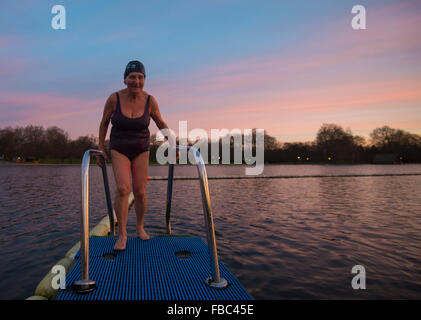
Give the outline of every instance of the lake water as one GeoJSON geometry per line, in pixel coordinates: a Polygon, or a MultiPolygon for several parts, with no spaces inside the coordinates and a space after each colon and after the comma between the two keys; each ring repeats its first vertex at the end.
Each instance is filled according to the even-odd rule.
{"type": "MultiPolygon", "coordinates": [[[[275,179],[209,180],[219,258],[239,279],[252,296],[258,299],[421,299],[421,175],[408,176],[335,177],[275,179]],[[350,284],[354,276],[351,272],[353,265],[362,265],[366,272],[366,290],[354,290],[350,284]]],[[[34,294],[35,287],[55,263],[80,239],[80,166],[34,166],[0,166],[0,299],[24,299],[34,294]]],[[[172,229],[175,234],[187,233],[205,238],[205,233],[199,182],[195,180],[175,180],[172,207],[172,229]]],[[[421,173],[421,165],[265,165],[264,175],[320,175],[421,173]]],[[[145,221],[146,229],[151,235],[165,232],[166,181],[149,181],[147,189],[149,205],[145,221]]],[[[90,176],[90,221],[92,227],[107,214],[101,170],[93,165],[90,176]]],[[[245,175],[245,166],[207,166],[208,176],[245,175]]],[[[197,176],[196,167],[180,166],[175,169],[175,176],[197,176]]],[[[168,167],[150,166],[149,176],[167,176],[168,167]]],[[[128,228],[129,235],[135,235],[135,215],[133,207],[129,213],[128,228]]],[[[115,185],[110,165],[108,171],[111,190],[114,195],[115,185]]]]}

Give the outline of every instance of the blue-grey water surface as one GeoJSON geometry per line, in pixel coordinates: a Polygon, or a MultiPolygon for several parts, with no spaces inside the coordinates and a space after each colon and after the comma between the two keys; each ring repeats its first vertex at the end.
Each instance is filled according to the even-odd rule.
{"type": "MultiPolygon", "coordinates": [[[[408,176],[337,177],[311,178],[236,180],[209,180],[218,251],[221,260],[238,278],[255,299],[421,299],[421,175],[408,176]],[[353,265],[363,265],[366,271],[366,290],[354,290],[351,285],[353,265]]],[[[34,294],[35,287],[55,263],[78,241],[80,236],[80,210],[81,194],[80,166],[30,165],[0,166],[0,299],[24,299],[34,294]]],[[[172,207],[172,229],[175,234],[187,233],[205,238],[205,233],[199,182],[195,180],[175,180],[172,207]]],[[[264,175],[320,175],[421,173],[421,164],[411,165],[265,165],[264,175]]],[[[165,231],[166,181],[149,181],[147,189],[149,205],[145,222],[147,230],[151,235],[165,231]]],[[[90,223],[92,228],[107,213],[101,172],[98,167],[92,165],[90,177],[90,223]]],[[[245,175],[244,166],[207,166],[208,176],[245,175]]],[[[196,168],[191,166],[176,167],[175,176],[197,176],[196,168]]],[[[150,166],[149,176],[165,176],[168,170],[166,166],[150,166]]],[[[135,216],[133,207],[129,213],[128,231],[132,236],[135,232],[135,216]]],[[[111,165],[107,168],[113,195],[115,186],[111,165]]]]}

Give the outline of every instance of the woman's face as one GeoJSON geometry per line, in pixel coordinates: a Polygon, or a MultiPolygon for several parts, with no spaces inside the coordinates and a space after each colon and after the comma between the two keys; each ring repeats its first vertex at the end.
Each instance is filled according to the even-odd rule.
{"type": "Polygon", "coordinates": [[[132,72],[125,78],[124,82],[127,86],[128,90],[134,93],[136,93],[141,92],[144,86],[145,80],[143,73],[137,72],[132,72]]]}

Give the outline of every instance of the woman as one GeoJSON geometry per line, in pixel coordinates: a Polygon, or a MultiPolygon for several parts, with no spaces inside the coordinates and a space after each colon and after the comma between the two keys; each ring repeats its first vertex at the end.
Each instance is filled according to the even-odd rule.
{"type": "MultiPolygon", "coordinates": [[[[136,234],[143,240],[150,240],[149,236],[144,229],[144,218],[147,207],[146,187],[148,171],[150,135],[149,129],[150,117],[154,120],[159,130],[169,127],[162,119],[156,99],[143,90],[146,76],[143,64],[138,61],[129,61],[124,73],[124,82],[127,88],[111,94],[105,104],[102,120],[99,129],[99,149],[104,152],[104,142],[110,120],[113,125],[110,136],[110,145],[112,164],[117,189],[114,206],[118,222],[118,239],[113,250],[125,250],[127,238],[126,228],[128,213],[128,198],[131,190],[130,175],[132,175],[132,184],[135,201],[136,222],[136,234]]],[[[101,166],[98,157],[96,162],[101,166]]]]}

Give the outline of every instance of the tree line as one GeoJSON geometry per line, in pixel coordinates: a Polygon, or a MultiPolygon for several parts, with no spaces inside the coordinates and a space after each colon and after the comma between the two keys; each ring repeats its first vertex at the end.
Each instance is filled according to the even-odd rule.
{"type": "Polygon", "coordinates": [[[45,129],[40,126],[29,125],[25,127],[8,127],[0,130],[0,155],[3,159],[11,161],[21,158],[26,160],[33,159],[54,159],[58,161],[62,160],[81,160],[85,151],[92,148],[97,148],[97,140],[93,135],[82,136],[74,140],[70,139],[68,133],[61,129],[55,126],[45,129]]]}
{"type": "Polygon", "coordinates": [[[370,132],[368,141],[363,137],[357,135],[353,135],[349,129],[345,130],[339,125],[335,124],[323,124],[317,133],[315,140],[310,142],[284,143],[277,147],[265,151],[265,161],[270,162],[303,162],[308,161],[342,163],[371,163],[376,161],[381,162],[381,155],[390,155],[389,159],[396,163],[412,163],[421,162],[421,136],[399,129],[392,128],[388,126],[384,126],[377,128],[370,132]]]}
{"type": "MultiPolygon", "coordinates": [[[[412,163],[421,162],[421,136],[406,131],[385,126],[373,130],[368,141],[363,137],[355,135],[348,129],[344,130],[339,124],[323,124],[318,131],[314,141],[287,143],[283,143],[264,132],[264,154],[265,162],[272,163],[292,162],[301,163],[323,162],[332,163],[372,163],[378,155],[388,154],[397,162],[412,163]]],[[[7,127],[0,130],[0,158],[7,160],[14,160],[18,157],[25,159],[54,159],[58,161],[73,160],[80,161],[86,149],[96,149],[98,145],[98,140],[94,135],[81,136],[74,140],[70,139],[68,133],[55,126],[45,129],[40,126],[29,125],[25,127],[7,127]]],[[[155,160],[156,151],[162,142],[156,139],[156,135],[151,135],[151,161],[155,160]]],[[[229,137],[230,145],[231,163],[234,159],[234,151],[235,135],[229,137]]],[[[211,144],[210,140],[207,145],[210,164],[211,144]]],[[[222,155],[222,136],[219,140],[219,150],[222,155]]],[[[252,139],[256,141],[256,129],[253,128],[252,139]]],[[[199,141],[189,141],[189,145],[193,145],[199,141]]],[[[105,143],[105,147],[108,152],[108,139],[105,143]]],[[[244,141],[243,135],[240,140],[244,141]]]]}

